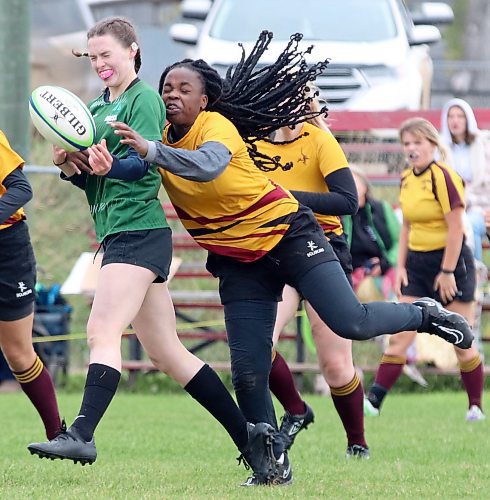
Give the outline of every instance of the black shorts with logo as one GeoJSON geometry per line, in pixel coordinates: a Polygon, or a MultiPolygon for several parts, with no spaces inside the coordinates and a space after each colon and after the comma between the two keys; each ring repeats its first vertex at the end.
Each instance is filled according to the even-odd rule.
{"type": "Polygon", "coordinates": [[[286,234],[277,246],[266,255],[255,262],[247,263],[240,262],[234,259],[210,253],[207,262],[206,267],[212,275],[220,279],[219,288],[221,300],[223,304],[234,301],[243,300],[264,300],[277,301],[281,300],[283,287],[288,284],[294,287],[299,278],[316,266],[329,261],[338,260],[322,229],[319,225],[310,209],[301,206],[295,215],[286,234]]]}
{"type": "Polygon", "coordinates": [[[145,230],[125,231],[109,235],[102,241],[102,247],[104,252],[101,265],[103,266],[112,263],[121,263],[134,265],[148,269],[158,275],[153,283],[159,283],[167,281],[172,257],[172,233],[170,228],[160,228],[145,230]]]}
{"type": "Polygon", "coordinates": [[[21,221],[0,231],[0,321],[14,321],[25,317],[32,313],[34,309],[36,277],[36,264],[26,222],[21,221]]]}
{"type": "MultiPolygon", "coordinates": [[[[411,251],[409,250],[407,255],[406,266],[408,281],[408,285],[401,288],[402,295],[417,297],[430,297],[440,302],[442,302],[438,292],[434,290],[434,281],[441,268],[444,250],[438,250],[426,252],[411,251]]],[[[455,269],[454,274],[457,286],[458,292],[454,300],[465,302],[470,302],[474,300],[475,288],[476,283],[474,259],[473,255],[469,247],[464,243],[455,269]]]]}

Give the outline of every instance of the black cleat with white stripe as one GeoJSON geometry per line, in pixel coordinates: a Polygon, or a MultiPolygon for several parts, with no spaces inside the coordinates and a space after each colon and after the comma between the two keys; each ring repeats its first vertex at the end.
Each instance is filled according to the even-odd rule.
{"type": "Polygon", "coordinates": [[[312,409],[309,405],[305,403],[305,413],[300,415],[293,415],[286,411],[285,415],[282,418],[280,429],[280,434],[285,444],[285,448],[287,451],[291,448],[298,433],[304,429],[307,429],[310,424],[314,423],[314,414],[312,409]]]}
{"type": "Polygon", "coordinates": [[[461,315],[444,309],[440,303],[433,299],[425,297],[412,302],[414,305],[421,308],[424,316],[423,323],[417,331],[424,332],[435,335],[462,349],[469,349],[474,339],[471,329],[465,318],[461,315]]]}

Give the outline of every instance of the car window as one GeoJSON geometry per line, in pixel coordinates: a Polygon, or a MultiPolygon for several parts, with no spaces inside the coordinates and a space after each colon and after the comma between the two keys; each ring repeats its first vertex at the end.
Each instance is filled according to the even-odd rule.
{"type": "Polygon", "coordinates": [[[392,38],[398,35],[389,0],[303,0],[299,2],[288,0],[224,0],[221,4],[210,31],[210,37],[229,41],[254,42],[262,29],[273,31],[275,40],[288,39],[291,34],[301,32],[306,40],[322,40],[344,42],[374,42],[392,38]]]}
{"type": "Polygon", "coordinates": [[[401,15],[402,21],[405,29],[407,33],[410,33],[413,28],[413,22],[410,13],[405,4],[402,0],[395,0],[398,5],[398,9],[401,15]]]}

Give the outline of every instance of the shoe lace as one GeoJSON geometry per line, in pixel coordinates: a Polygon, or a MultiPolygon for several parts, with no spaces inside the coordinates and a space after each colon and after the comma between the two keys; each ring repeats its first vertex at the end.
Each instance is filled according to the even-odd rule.
{"type": "Polygon", "coordinates": [[[58,434],[58,436],[54,439],[58,441],[63,441],[74,440],[74,437],[69,434],[69,433],[65,431],[58,434]]]}
{"type": "Polygon", "coordinates": [[[62,441],[71,440],[75,440],[76,442],[76,437],[74,436],[68,431],[65,420],[63,418],[60,429],[57,434],[53,440],[59,440],[57,441],[64,440],[62,441]]]}
{"type": "Polygon", "coordinates": [[[65,419],[63,418],[61,421],[60,427],[56,434],[54,438],[55,439],[61,435],[66,433],[67,428],[65,419]]]}
{"type": "Polygon", "coordinates": [[[287,433],[291,427],[295,422],[295,417],[287,412],[281,417],[280,433],[281,432],[285,432],[287,433]]]}
{"type": "Polygon", "coordinates": [[[238,463],[237,465],[239,466],[243,463],[244,466],[246,470],[250,470],[250,468],[251,468],[243,454],[241,454],[235,459],[239,462],[238,463]]]}
{"type": "MultiPolygon", "coordinates": [[[[253,473],[249,480],[256,479],[260,481],[261,480],[257,478],[264,476],[263,480],[267,482],[272,478],[272,473],[273,469],[270,468],[265,474],[260,473],[254,470],[251,465],[247,460],[243,452],[236,459],[238,463],[237,465],[239,466],[243,463],[246,470],[252,470],[253,473]]],[[[275,459],[272,448],[272,441],[266,444],[266,453],[269,464],[276,460],[275,459]]]]}
{"type": "Polygon", "coordinates": [[[266,479],[269,480],[273,479],[276,472],[275,467],[274,469],[274,464],[276,464],[276,459],[274,455],[273,446],[273,441],[271,440],[270,442],[266,443],[266,453],[269,465],[269,467],[266,475],[266,479]]]}

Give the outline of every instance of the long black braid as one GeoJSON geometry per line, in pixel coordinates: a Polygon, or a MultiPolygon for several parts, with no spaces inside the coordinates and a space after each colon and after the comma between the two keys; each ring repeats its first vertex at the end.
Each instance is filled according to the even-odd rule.
{"type": "Polygon", "coordinates": [[[298,33],[291,36],[286,47],[273,64],[263,66],[259,65],[261,57],[268,48],[273,36],[270,31],[263,31],[249,55],[245,56],[245,51],[241,43],[242,55],[238,64],[234,67],[229,68],[224,78],[203,60],[185,59],[166,68],[160,78],[159,91],[162,95],[165,78],[172,69],[179,67],[187,67],[200,75],[208,101],[207,110],[219,112],[233,123],[249,147],[249,154],[259,169],[266,171],[274,170],[278,168],[289,169],[290,165],[281,165],[279,157],[270,157],[260,153],[255,144],[258,140],[267,140],[271,133],[284,126],[292,127],[320,115],[327,116],[327,107],[315,112],[310,109],[310,103],[318,93],[306,97],[310,92],[309,83],[315,81],[316,77],[324,72],[328,64],[328,59],[311,65],[306,64],[305,55],[312,53],[312,45],[302,52],[298,46],[304,35],[298,33]]]}

